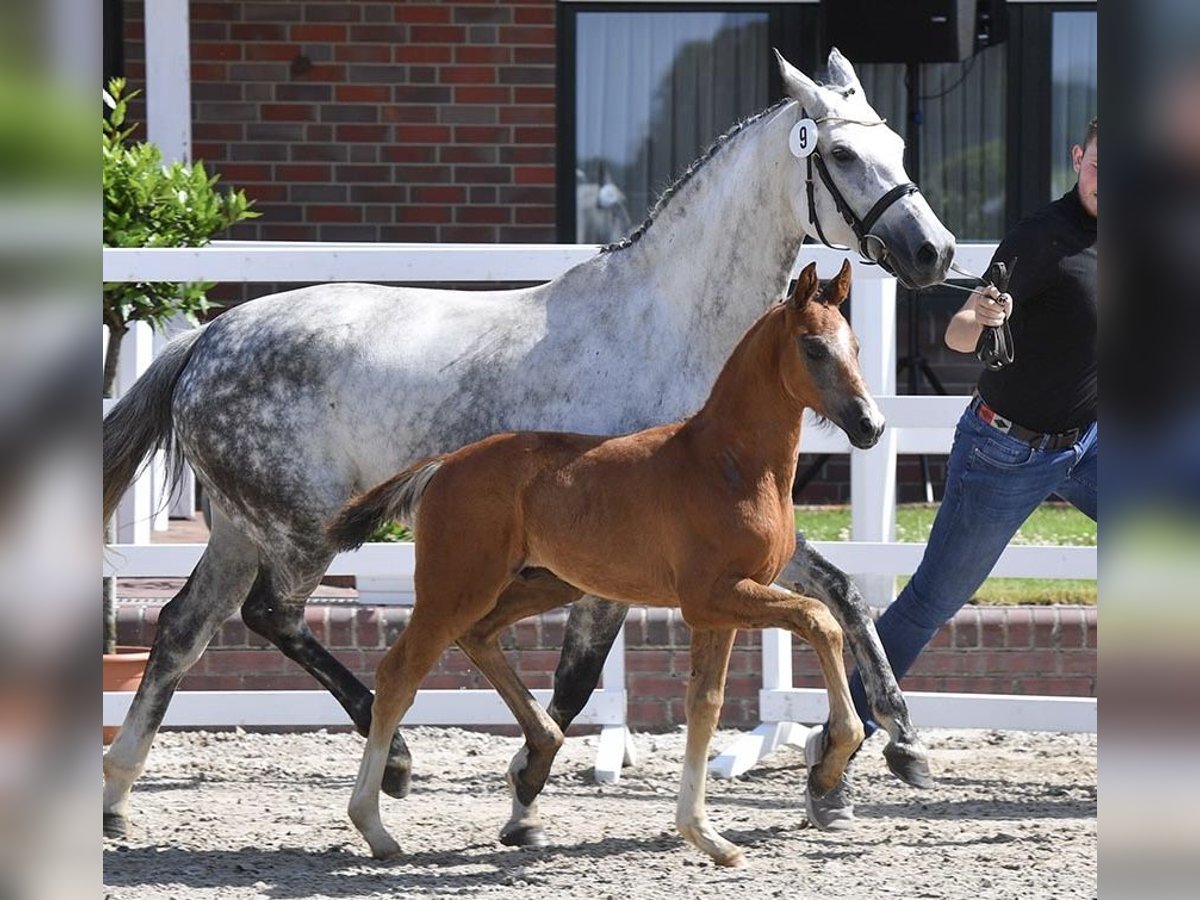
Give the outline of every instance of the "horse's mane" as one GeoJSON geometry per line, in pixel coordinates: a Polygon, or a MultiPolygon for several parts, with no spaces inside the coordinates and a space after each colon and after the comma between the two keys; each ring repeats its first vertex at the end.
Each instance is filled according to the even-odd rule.
{"type": "Polygon", "coordinates": [[[788,95],[784,98],[736,123],[709,145],[699,157],[691,163],[683,173],[661,194],[644,221],[624,238],[619,241],[608,244],[601,248],[601,253],[621,250],[631,246],[641,238],[674,196],[713,156],[746,128],[794,99],[788,95]]]}

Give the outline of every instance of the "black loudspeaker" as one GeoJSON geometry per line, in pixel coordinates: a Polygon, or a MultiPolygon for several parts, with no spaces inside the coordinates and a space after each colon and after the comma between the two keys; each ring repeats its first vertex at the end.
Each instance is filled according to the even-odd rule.
{"type": "Polygon", "coordinates": [[[940,62],[958,62],[969,58],[976,50],[978,0],[822,0],[821,6],[827,44],[838,48],[853,62],[931,63],[940,62]]]}

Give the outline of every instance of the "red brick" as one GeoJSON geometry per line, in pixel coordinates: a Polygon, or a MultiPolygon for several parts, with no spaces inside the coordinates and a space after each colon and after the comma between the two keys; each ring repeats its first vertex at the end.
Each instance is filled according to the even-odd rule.
{"type": "Polygon", "coordinates": [[[544,104],[551,105],[555,103],[556,89],[552,86],[527,86],[523,85],[514,87],[514,102],[520,104],[544,104]]]}
{"type": "Polygon", "coordinates": [[[196,82],[205,81],[224,81],[227,77],[228,70],[225,64],[219,63],[193,63],[191,66],[191,79],[196,82]]]}
{"type": "Polygon", "coordinates": [[[519,6],[515,8],[513,20],[516,25],[552,25],[555,21],[555,9],[549,6],[539,7],[519,6]]]}
{"type": "Polygon", "coordinates": [[[455,127],[453,137],[456,143],[480,143],[495,144],[508,142],[510,129],[497,126],[460,125],[455,127]]]}
{"type": "Polygon", "coordinates": [[[1020,649],[1032,647],[1033,643],[1033,626],[1032,611],[1024,607],[1015,607],[1008,610],[1006,630],[1006,646],[1013,649],[1020,649]]]}
{"type": "Polygon", "coordinates": [[[189,6],[189,17],[196,20],[222,21],[227,22],[238,17],[240,11],[238,7],[242,4],[230,2],[191,2],[189,6]]]}
{"type": "Polygon", "coordinates": [[[387,103],[391,98],[391,90],[389,86],[383,85],[335,85],[335,100],[341,103],[353,103],[357,102],[370,103],[387,103]]]}
{"type": "Polygon", "coordinates": [[[397,215],[400,220],[411,223],[437,224],[450,222],[452,213],[450,208],[443,206],[425,206],[410,204],[397,209],[397,215]]]}
{"type": "Polygon", "coordinates": [[[192,60],[206,61],[211,60],[241,60],[243,51],[242,45],[228,42],[215,43],[195,42],[191,46],[190,51],[192,60]]]}
{"type": "Polygon", "coordinates": [[[394,140],[398,143],[412,144],[425,143],[444,144],[451,140],[452,131],[450,127],[442,125],[422,124],[398,124],[394,126],[395,134],[394,140]]]}
{"type": "Polygon", "coordinates": [[[299,47],[293,44],[253,43],[245,45],[245,58],[250,61],[272,61],[289,62],[295,59],[301,52],[299,47]]]}
{"type": "Polygon", "coordinates": [[[554,45],[556,40],[556,29],[552,26],[522,25],[500,26],[498,43],[512,46],[519,45],[554,45]]]}
{"type": "Polygon", "coordinates": [[[475,66],[458,65],[454,66],[443,66],[438,69],[438,81],[445,84],[494,84],[496,80],[496,68],[489,66],[475,66]]]}
{"type": "Polygon", "coordinates": [[[511,98],[511,89],[507,87],[487,85],[483,86],[477,85],[459,86],[454,88],[454,99],[455,103],[472,104],[504,104],[509,102],[511,98]]]}
{"type": "Polygon", "coordinates": [[[537,65],[545,65],[552,66],[556,64],[556,49],[552,46],[523,46],[514,48],[512,61],[516,64],[537,65]]]}
{"type": "Polygon", "coordinates": [[[554,225],[557,221],[556,209],[550,206],[542,207],[520,206],[514,208],[514,221],[520,224],[554,225]]]}
{"type": "Polygon", "coordinates": [[[451,21],[451,8],[445,5],[401,3],[396,6],[394,17],[397,22],[418,23],[422,24],[433,23],[447,23],[451,21]]]}
{"type": "Polygon", "coordinates": [[[1097,657],[1094,651],[1080,650],[1059,652],[1053,655],[1057,665],[1057,672],[1066,675],[1083,674],[1093,676],[1097,675],[1097,657]]]}
{"type": "Polygon", "coordinates": [[[551,166],[516,166],[513,171],[515,184],[553,184],[555,180],[555,169],[551,166]]]}
{"type": "Polygon", "coordinates": [[[415,146],[393,146],[382,147],[381,154],[384,161],[395,163],[432,163],[436,161],[436,149],[433,145],[415,146]]]}
{"type": "Polygon", "coordinates": [[[363,63],[390,63],[392,59],[392,49],[386,45],[342,44],[334,47],[334,58],[340,62],[363,63]]]}
{"type": "Polygon", "coordinates": [[[260,675],[282,673],[285,657],[273,647],[265,650],[231,650],[211,649],[204,654],[204,672],[208,674],[235,674],[239,675],[252,674],[260,675]]]}
{"type": "Polygon", "coordinates": [[[384,125],[349,124],[340,124],[335,129],[336,139],[340,142],[367,142],[382,143],[388,140],[390,126],[384,125]]]}
{"type": "Polygon", "coordinates": [[[522,649],[517,653],[516,667],[522,674],[539,673],[552,673],[557,665],[560,654],[554,650],[534,650],[522,649]]]}
{"type": "Polygon", "coordinates": [[[304,104],[263,104],[261,111],[261,116],[264,121],[310,121],[314,119],[315,110],[313,106],[304,104]]]}
{"type": "Polygon", "coordinates": [[[276,177],[285,181],[324,182],[332,181],[332,171],[330,166],[309,164],[288,164],[276,166],[276,177]]]}
{"type": "Polygon", "coordinates": [[[491,46],[461,45],[454,48],[454,60],[459,63],[476,64],[490,63],[495,64],[507,64],[512,62],[512,48],[504,46],[491,46]]]}
{"type": "Polygon", "coordinates": [[[432,105],[424,105],[407,104],[386,106],[380,108],[380,117],[382,122],[397,123],[433,123],[437,121],[437,107],[432,105]]]}
{"type": "Polygon", "coordinates": [[[556,141],[556,127],[519,127],[513,130],[513,142],[520,145],[535,144],[544,144],[553,145],[556,141]]]}
{"type": "Polygon", "coordinates": [[[444,45],[417,45],[406,44],[392,47],[392,61],[396,63],[419,64],[437,64],[450,63],[452,56],[452,48],[444,45]]]}

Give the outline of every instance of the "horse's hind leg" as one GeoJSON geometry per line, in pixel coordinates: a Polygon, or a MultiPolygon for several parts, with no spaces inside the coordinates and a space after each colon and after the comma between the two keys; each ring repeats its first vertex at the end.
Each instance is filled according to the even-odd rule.
{"type": "Polygon", "coordinates": [[[548,709],[549,714],[564,732],[583,709],[599,683],[603,667],[611,647],[622,627],[628,614],[628,606],[587,595],[572,606],[568,617],[560,659],[555,671],[553,694],[548,709]]]}
{"type": "Polygon", "coordinates": [[[932,784],[926,751],[910,719],[908,709],[861,594],[848,576],[822,556],[798,533],[796,551],[776,582],[790,590],[817,598],[828,607],[838,620],[857,664],[875,720],[888,732],[890,740],[883,754],[890,769],[905,782],[918,787],[927,787],[932,784]]]}
{"type": "Polygon", "coordinates": [[[180,592],[163,608],[146,672],[117,738],[104,757],[103,825],[106,836],[119,837],[126,832],[129,795],[133,782],[142,771],[148,753],[174,691],[187,670],[198,659],[222,623],[236,610],[253,583],[259,564],[258,549],[223,517],[217,516],[206,552],[180,592]]]}
{"type": "MultiPolygon", "coordinates": [[[[249,628],[270,641],[288,657],[299,664],[330,691],[351,718],[360,734],[365,737],[370,731],[373,696],[369,689],[319,642],[304,620],[305,603],[319,582],[332,557],[321,551],[299,563],[288,566],[289,570],[303,569],[303,577],[290,576],[285,581],[268,571],[256,581],[242,608],[242,618],[249,628]]],[[[393,737],[382,789],[391,796],[401,798],[409,792],[411,776],[411,755],[401,736],[397,732],[393,737]]]]}
{"type": "Polygon", "coordinates": [[[548,776],[554,759],[563,741],[563,731],[550,715],[542,709],[511,667],[498,643],[498,635],[517,620],[575,601],[581,595],[580,591],[549,573],[540,571],[518,577],[502,593],[491,613],[459,640],[459,644],[502,697],[522,727],[526,743],[513,759],[506,776],[513,802],[511,817],[501,831],[501,843],[518,846],[545,846],[547,839],[541,824],[536,802],[548,776]]]}

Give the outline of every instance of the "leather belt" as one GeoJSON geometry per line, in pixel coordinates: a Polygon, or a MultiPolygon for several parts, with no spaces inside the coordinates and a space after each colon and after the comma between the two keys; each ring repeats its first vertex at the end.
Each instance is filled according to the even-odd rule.
{"type": "Polygon", "coordinates": [[[1053,450],[1074,446],[1082,436],[1084,428],[1077,428],[1057,433],[1040,433],[1024,427],[997,413],[976,393],[973,397],[970,408],[981,421],[1021,441],[1037,448],[1053,450]]]}

